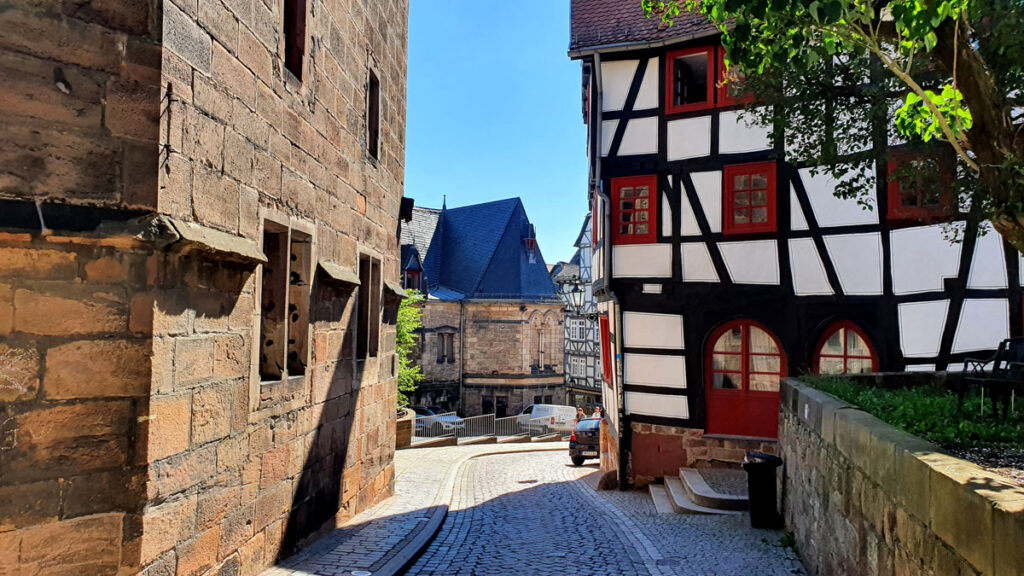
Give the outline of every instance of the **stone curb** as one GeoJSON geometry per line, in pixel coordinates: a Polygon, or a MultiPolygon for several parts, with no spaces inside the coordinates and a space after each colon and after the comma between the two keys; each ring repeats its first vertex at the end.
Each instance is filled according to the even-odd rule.
{"type": "Polygon", "coordinates": [[[411,541],[396,552],[392,551],[391,558],[382,566],[373,572],[373,576],[391,576],[403,573],[415,563],[438,534],[447,517],[454,494],[456,482],[464,465],[475,458],[497,455],[545,451],[556,451],[565,450],[564,447],[535,446],[527,444],[518,449],[510,448],[503,450],[469,455],[455,462],[449,469],[430,507],[433,511],[428,521],[423,523],[423,527],[411,541]]]}

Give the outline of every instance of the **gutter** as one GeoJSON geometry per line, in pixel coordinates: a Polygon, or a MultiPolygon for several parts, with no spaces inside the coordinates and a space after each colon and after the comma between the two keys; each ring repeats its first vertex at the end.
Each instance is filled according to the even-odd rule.
{"type": "Polygon", "coordinates": [[[624,42],[601,45],[568,51],[568,56],[572,59],[578,59],[589,56],[595,56],[601,53],[612,53],[643,49],[662,47],[687,41],[716,35],[720,33],[716,28],[712,30],[688,34],[657,40],[645,42],[624,42]]]}

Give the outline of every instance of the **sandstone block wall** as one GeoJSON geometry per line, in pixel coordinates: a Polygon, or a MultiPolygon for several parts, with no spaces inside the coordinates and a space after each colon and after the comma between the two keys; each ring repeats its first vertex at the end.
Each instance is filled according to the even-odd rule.
{"type": "Polygon", "coordinates": [[[456,302],[428,301],[423,304],[423,329],[420,335],[420,344],[413,362],[420,366],[424,375],[424,382],[429,383],[458,382],[460,377],[462,345],[461,322],[461,304],[456,302]],[[453,335],[454,361],[450,363],[437,363],[438,334],[442,331],[447,332],[450,327],[455,330],[453,335]]]}
{"type": "Polygon", "coordinates": [[[795,533],[798,550],[805,566],[813,574],[879,575],[980,574],[1003,576],[1024,572],[1024,490],[970,463],[947,455],[935,446],[896,429],[867,414],[789,378],[783,382],[780,445],[784,466],[784,511],[788,528],[795,533]]]}
{"type": "Polygon", "coordinates": [[[471,302],[466,304],[466,328],[465,373],[475,375],[530,374],[539,357],[539,333],[544,332],[544,364],[538,367],[542,370],[548,366],[550,372],[562,374],[564,348],[563,313],[561,303],[510,302],[471,302]]]}

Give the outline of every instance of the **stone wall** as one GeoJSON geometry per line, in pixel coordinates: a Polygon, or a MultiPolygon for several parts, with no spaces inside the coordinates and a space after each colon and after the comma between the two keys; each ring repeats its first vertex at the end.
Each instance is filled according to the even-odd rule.
{"type": "Polygon", "coordinates": [[[470,301],[466,303],[466,320],[465,373],[474,375],[527,374],[543,371],[562,374],[564,332],[562,303],[470,301]],[[544,331],[543,364],[538,366],[539,352],[538,331],[544,331]]]}
{"type": "Polygon", "coordinates": [[[777,443],[773,441],[750,439],[704,436],[704,430],[631,422],[630,477],[636,487],[644,486],[657,478],[677,476],[680,467],[739,467],[748,451],[758,451],[772,454],[776,453],[777,443]]]}
{"type": "Polygon", "coordinates": [[[434,384],[459,381],[460,375],[462,341],[461,328],[461,303],[434,300],[425,302],[423,306],[423,328],[420,334],[420,342],[412,361],[421,367],[425,383],[434,384]],[[441,363],[437,361],[439,336],[442,332],[453,333],[454,361],[441,363]]]}
{"type": "Polygon", "coordinates": [[[900,431],[863,412],[789,378],[782,383],[782,410],[780,432],[781,457],[785,460],[783,502],[787,525],[794,533],[801,558],[811,574],[875,575],[880,574],[917,575],[944,574],[1009,576],[1024,572],[1024,490],[973,464],[944,454],[938,447],[900,431]]]}

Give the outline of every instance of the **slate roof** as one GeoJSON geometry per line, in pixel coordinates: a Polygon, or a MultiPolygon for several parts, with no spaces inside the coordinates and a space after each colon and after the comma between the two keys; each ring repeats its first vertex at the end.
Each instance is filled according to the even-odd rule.
{"type": "Polygon", "coordinates": [[[402,242],[428,243],[428,249],[419,249],[431,295],[441,300],[456,300],[466,297],[504,299],[539,299],[556,298],[554,288],[538,246],[533,263],[529,261],[524,239],[533,233],[520,198],[513,198],[440,211],[418,208],[414,210],[412,222],[403,225],[402,242]],[[432,225],[432,236],[428,240],[420,235],[432,225]],[[428,222],[417,222],[421,218],[427,218],[428,222]]]}
{"type": "MultiPolygon", "coordinates": [[[[435,228],[441,211],[436,209],[418,207],[414,207],[412,221],[401,223],[401,231],[400,242],[401,246],[414,245],[418,251],[421,261],[426,259],[435,228]]],[[[403,254],[403,263],[406,258],[403,254]]]]}
{"type": "Polygon", "coordinates": [[[571,19],[570,52],[620,44],[644,44],[658,42],[665,42],[709,35],[716,33],[714,26],[702,15],[685,12],[675,19],[673,26],[659,30],[660,18],[653,16],[649,19],[645,18],[639,0],[571,0],[571,19]]]}

